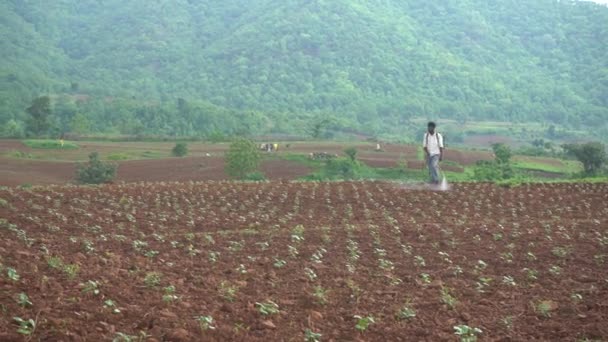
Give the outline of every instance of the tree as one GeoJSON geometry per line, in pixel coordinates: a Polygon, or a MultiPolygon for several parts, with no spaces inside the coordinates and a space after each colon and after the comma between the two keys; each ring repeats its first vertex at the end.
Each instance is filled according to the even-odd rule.
{"type": "Polygon", "coordinates": [[[51,114],[51,101],[49,96],[42,96],[33,100],[31,105],[26,110],[29,116],[26,122],[27,130],[30,133],[35,136],[39,136],[47,132],[50,128],[49,117],[51,114]]]}
{"type": "Polygon", "coordinates": [[[507,145],[501,143],[492,145],[495,157],[494,161],[478,161],[474,170],[475,177],[477,180],[488,181],[496,181],[509,179],[513,177],[514,173],[511,163],[512,151],[507,145]]]}
{"type": "Polygon", "coordinates": [[[511,149],[506,145],[501,143],[497,143],[492,146],[495,157],[495,161],[499,164],[509,164],[511,159],[512,155],[511,149]]]}
{"type": "Polygon", "coordinates": [[[177,143],[172,150],[172,155],[178,157],[182,157],[187,155],[188,153],[188,147],[186,143],[182,142],[178,143],[177,143]]]}
{"type": "Polygon", "coordinates": [[[255,143],[248,139],[240,138],[231,143],[229,150],[226,154],[226,172],[232,177],[239,179],[245,179],[248,174],[258,171],[261,157],[257,147],[255,143]]]}
{"type": "Polygon", "coordinates": [[[600,171],[602,167],[608,160],[604,145],[598,142],[591,142],[583,144],[564,144],[562,147],[567,154],[575,158],[583,164],[584,174],[590,176],[596,175],[600,171]]]}
{"type": "Polygon", "coordinates": [[[326,128],[331,122],[329,119],[315,119],[311,124],[308,130],[310,135],[313,139],[317,139],[321,137],[323,132],[326,128]]]}
{"type": "Polygon", "coordinates": [[[357,149],[354,147],[350,147],[346,149],[345,148],[344,152],[350,160],[352,163],[356,162],[357,158],[357,149]]]}
{"type": "Polygon", "coordinates": [[[102,162],[99,158],[99,154],[96,152],[92,152],[89,156],[89,160],[88,164],[78,166],[77,171],[76,178],[79,183],[86,184],[98,184],[109,183],[115,178],[116,174],[117,166],[113,164],[102,162]]]}
{"type": "Polygon", "coordinates": [[[72,133],[83,134],[89,133],[90,132],[91,124],[89,120],[86,116],[81,113],[76,113],[73,117],[70,122],[69,126],[72,133]]]}

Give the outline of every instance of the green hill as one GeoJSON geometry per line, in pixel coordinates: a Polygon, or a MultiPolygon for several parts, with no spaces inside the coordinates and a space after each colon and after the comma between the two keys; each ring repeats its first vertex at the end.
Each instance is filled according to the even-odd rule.
{"type": "Polygon", "coordinates": [[[94,0],[30,1],[8,0],[0,3],[0,122],[7,130],[20,131],[25,116],[24,109],[37,96],[48,94],[54,98],[54,131],[148,134],[208,135],[213,132],[234,133],[299,133],[315,116],[330,115],[336,118],[335,127],[372,133],[400,131],[413,117],[439,117],[455,119],[551,123],[568,128],[595,127],[593,135],[608,135],[608,8],[589,2],[542,0],[535,1],[513,0],[205,0],[94,0]]]}

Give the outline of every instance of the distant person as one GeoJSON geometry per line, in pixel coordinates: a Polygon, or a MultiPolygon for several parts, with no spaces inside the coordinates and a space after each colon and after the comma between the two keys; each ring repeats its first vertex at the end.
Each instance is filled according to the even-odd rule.
{"type": "Polygon", "coordinates": [[[441,134],[435,131],[436,125],[434,122],[429,122],[427,127],[428,129],[424,136],[423,147],[425,154],[425,159],[427,162],[431,179],[431,183],[438,185],[440,181],[439,178],[439,162],[442,161],[444,148],[443,142],[443,138],[441,134]]]}

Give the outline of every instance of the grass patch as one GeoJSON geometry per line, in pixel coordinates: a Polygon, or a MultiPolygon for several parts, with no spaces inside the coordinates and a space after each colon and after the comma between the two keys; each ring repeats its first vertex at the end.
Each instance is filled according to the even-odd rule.
{"type": "Polygon", "coordinates": [[[33,140],[25,140],[21,142],[26,146],[35,149],[60,149],[64,150],[77,149],[80,147],[76,144],[68,141],[64,141],[63,146],[59,140],[33,140]]]}
{"type": "Polygon", "coordinates": [[[28,159],[34,159],[35,157],[31,154],[26,152],[20,151],[11,151],[7,153],[7,156],[11,158],[28,159]]]}
{"type": "Polygon", "coordinates": [[[128,155],[124,153],[112,153],[107,156],[106,159],[111,161],[115,161],[128,160],[132,158],[128,155]]]}
{"type": "Polygon", "coordinates": [[[274,155],[267,156],[268,159],[273,159],[275,158],[298,163],[306,166],[316,170],[323,166],[323,162],[311,159],[308,155],[304,154],[289,153],[287,154],[283,154],[274,156],[274,155]]]}
{"type": "Polygon", "coordinates": [[[513,162],[513,166],[518,169],[538,171],[553,173],[564,173],[571,174],[582,171],[580,163],[573,161],[560,161],[562,165],[554,165],[543,163],[539,161],[520,160],[516,160],[513,162]]]}
{"type": "Polygon", "coordinates": [[[161,152],[151,151],[146,151],[140,154],[142,158],[151,159],[159,159],[165,157],[161,152]]]}

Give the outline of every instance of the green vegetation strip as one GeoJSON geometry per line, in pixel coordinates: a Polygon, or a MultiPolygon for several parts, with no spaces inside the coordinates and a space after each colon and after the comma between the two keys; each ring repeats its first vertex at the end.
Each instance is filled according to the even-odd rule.
{"type": "Polygon", "coordinates": [[[64,141],[63,144],[58,140],[24,140],[22,143],[26,146],[35,149],[77,149],[80,147],[76,144],[68,141],[64,141]]]}

